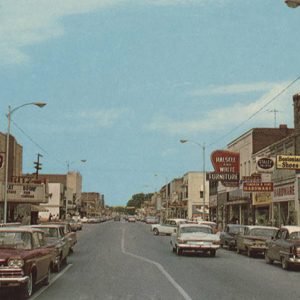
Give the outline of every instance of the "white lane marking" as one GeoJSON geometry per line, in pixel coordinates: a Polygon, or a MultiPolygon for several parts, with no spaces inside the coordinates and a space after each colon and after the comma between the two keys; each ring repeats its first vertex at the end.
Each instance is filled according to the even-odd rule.
{"type": "Polygon", "coordinates": [[[183,297],[186,300],[192,300],[192,299],[185,291],[175,280],[163,267],[162,265],[157,262],[154,261],[144,257],[136,255],[125,250],[125,230],[123,227],[122,232],[121,249],[123,254],[128,255],[141,260],[147,262],[156,266],[161,272],[169,281],[179,292],[183,297]]]}
{"type": "Polygon", "coordinates": [[[30,298],[30,300],[33,300],[40,296],[43,292],[47,289],[58,279],[74,265],[70,264],[66,266],[64,270],[63,270],[53,278],[50,281],[49,285],[48,285],[41,289],[30,298]]]}

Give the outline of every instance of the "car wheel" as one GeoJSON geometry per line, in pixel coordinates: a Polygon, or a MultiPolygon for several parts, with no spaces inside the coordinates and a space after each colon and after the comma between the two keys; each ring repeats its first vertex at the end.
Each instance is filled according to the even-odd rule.
{"type": "Polygon", "coordinates": [[[252,253],[250,248],[247,248],[247,255],[248,257],[252,257],[252,253]]]}
{"type": "Polygon", "coordinates": [[[272,258],[271,260],[270,257],[268,255],[267,251],[265,251],[265,262],[268,264],[272,264],[273,262],[272,258]]]}
{"type": "Polygon", "coordinates": [[[176,247],[176,252],[178,256],[179,254],[179,256],[183,254],[183,250],[178,247],[176,247]]]}
{"type": "Polygon", "coordinates": [[[54,267],[54,271],[58,273],[59,271],[60,273],[61,268],[62,258],[60,255],[60,258],[56,265],[54,267]]]}
{"type": "Polygon", "coordinates": [[[170,246],[171,252],[175,253],[173,252],[176,252],[176,248],[174,248],[172,243],[170,243],[171,247],[170,246]]]}
{"type": "Polygon", "coordinates": [[[67,264],[67,256],[63,259],[62,263],[65,267],[67,264]]]}
{"type": "Polygon", "coordinates": [[[216,255],[216,250],[210,250],[210,255],[211,257],[215,257],[216,255]]]}
{"type": "Polygon", "coordinates": [[[22,291],[21,289],[22,297],[26,299],[30,297],[31,297],[31,296],[33,292],[34,283],[33,282],[33,276],[32,272],[31,273],[30,271],[29,278],[26,284],[22,286],[22,291]]]}
{"type": "Polygon", "coordinates": [[[289,269],[289,264],[286,258],[284,257],[282,257],[281,262],[282,269],[287,270],[289,269]]]}
{"type": "Polygon", "coordinates": [[[49,286],[50,280],[51,269],[50,266],[49,266],[47,274],[47,277],[44,279],[43,284],[43,285],[47,286],[48,284],[49,286]]]}
{"type": "Polygon", "coordinates": [[[157,228],[155,228],[153,229],[154,235],[159,235],[159,232],[157,228]]]}

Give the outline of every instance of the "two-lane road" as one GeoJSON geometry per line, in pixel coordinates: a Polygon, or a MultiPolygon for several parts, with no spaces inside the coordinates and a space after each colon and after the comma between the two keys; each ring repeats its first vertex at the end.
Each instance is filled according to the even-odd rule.
{"type": "Polygon", "coordinates": [[[147,299],[151,300],[212,299],[264,299],[290,299],[300,299],[300,271],[283,271],[279,265],[267,265],[262,258],[249,258],[231,251],[219,250],[215,258],[203,256],[188,255],[178,256],[170,251],[169,241],[171,237],[163,236],[154,236],[150,231],[150,226],[142,223],[111,222],[85,225],[83,231],[78,233],[78,242],[73,253],[69,259],[69,266],[63,270],[61,274],[54,275],[50,285],[43,292],[37,291],[31,299],[44,300],[60,299],[65,300],[90,300],[94,299],[113,300],[147,299]]]}

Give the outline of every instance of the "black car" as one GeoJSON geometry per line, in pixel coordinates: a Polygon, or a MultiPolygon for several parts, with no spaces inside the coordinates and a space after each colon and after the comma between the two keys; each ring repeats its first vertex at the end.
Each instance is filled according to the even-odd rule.
{"type": "Polygon", "coordinates": [[[224,246],[228,247],[228,249],[235,249],[236,247],[236,240],[237,234],[242,232],[245,227],[245,225],[235,224],[227,224],[224,231],[220,233],[220,243],[221,247],[225,247],[224,246]]]}

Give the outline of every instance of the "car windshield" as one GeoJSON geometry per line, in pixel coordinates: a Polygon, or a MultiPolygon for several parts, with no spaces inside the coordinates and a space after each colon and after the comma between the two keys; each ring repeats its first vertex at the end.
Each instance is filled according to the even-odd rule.
{"type": "Polygon", "coordinates": [[[255,236],[270,237],[274,236],[276,232],[276,230],[271,228],[252,228],[254,229],[250,230],[250,236],[255,236]]]}
{"type": "Polygon", "coordinates": [[[229,227],[228,232],[231,233],[236,234],[242,231],[243,229],[243,227],[239,226],[232,226],[234,227],[229,227]]]}
{"type": "Polygon", "coordinates": [[[58,232],[57,228],[41,227],[39,229],[43,230],[45,234],[45,236],[49,238],[50,236],[50,238],[53,237],[57,238],[58,236],[58,232]]]}
{"type": "Polygon", "coordinates": [[[181,233],[200,233],[198,232],[212,234],[212,229],[207,227],[193,226],[189,226],[191,227],[182,227],[181,229],[181,233]]]}
{"type": "Polygon", "coordinates": [[[0,232],[0,248],[14,248],[19,249],[30,250],[31,248],[31,234],[28,232],[0,232]]]}
{"type": "Polygon", "coordinates": [[[294,240],[300,240],[300,231],[298,232],[294,232],[290,234],[289,239],[294,240]]]}

